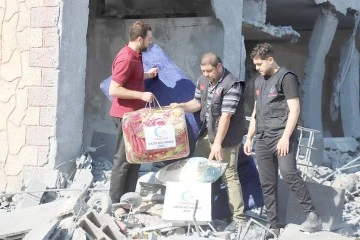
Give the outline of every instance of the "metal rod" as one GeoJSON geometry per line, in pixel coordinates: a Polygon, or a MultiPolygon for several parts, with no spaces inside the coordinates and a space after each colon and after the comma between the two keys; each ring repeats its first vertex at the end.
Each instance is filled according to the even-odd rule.
{"type": "Polygon", "coordinates": [[[340,168],[336,169],[335,171],[331,173],[327,176],[324,178],[323,179],[321,182],[322,183],[328,179],[329,178],[337,173],[341,172],[341,170],[342,170],[356,161],[360,159],[360,156],[358,156],[358,157],[354,159],[340,168]]]}
{"type": "Polygon", "coordinates": [[[198,225],[197,226],[196,217],[196,213],[199,201],[196,199],[195,202],[193,214],[192,218],[193,216],[193,222],[195,226],[196,231],[199,237],[201,237],[201,236],[198,225]]]}

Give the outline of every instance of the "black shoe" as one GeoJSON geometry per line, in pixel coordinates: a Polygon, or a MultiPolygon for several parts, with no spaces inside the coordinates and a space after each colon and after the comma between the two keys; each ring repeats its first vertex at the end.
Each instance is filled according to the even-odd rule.
{"type": "Polygon", "coordinates": [[[274,238],[279,236],[280,234],[280,229],[278,228],[271,228],[270,230],[275,233],[276,236],[274,236],[274,234],[268,231],[266,231],[265,238],[265,240],[271,239],[275,239],[274,238]]]}

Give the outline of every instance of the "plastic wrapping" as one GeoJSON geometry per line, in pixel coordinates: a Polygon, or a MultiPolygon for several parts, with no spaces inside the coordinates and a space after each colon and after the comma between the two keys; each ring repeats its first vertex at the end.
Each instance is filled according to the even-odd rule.
{"type": "Polygon", "coordinates": [[[169,182],[214,182],[222,176],[226,169],[228,163],[224,163],[215,161],[208,161],[208,159],[201,157],[193,157],[188,159],[176,162],[168,165],[158,171],[155,176],[160,181],[164,183],[169,182]]]}

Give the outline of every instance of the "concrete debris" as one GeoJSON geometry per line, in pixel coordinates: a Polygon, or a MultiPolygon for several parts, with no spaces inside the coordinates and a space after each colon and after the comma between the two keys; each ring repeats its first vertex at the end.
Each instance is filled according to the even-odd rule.
{"type": "Polygon", "coordinates": [[[41,240],[45,240],[49,239],[56,227],[58,226],[59,222],[58,220],[54,220],[56,221],[49,222],[38,226],[32,229],[31,230],[25,237],[23,240],[35,240],[33,239],[41,240]]]}
{"type": "Polygon", "coordinates": [[[321,4],[326,3],[328,2],[334,6],[336,10],[344,15],[346,15],[349,9],[355,10],[356,11],[360,11],[360,6],[358,1],[356,0],[318,0],[314,0],[316,4],[321,4]],[[346,1],[346,5],[345,3],[346,1]]]}
{"type": "Polygon", "coordinates": [[[351,137],[340,137],[336,138],[324,138],[324,147],[325,149],[334,150],[338,150],[342,152],[342,153],[351,152],[356,152],[360,145],[359,146],[359,142],[357,142],[355,138],[351,137]]]}
{"type": "Polygon", "coordinates": [[[16,211],[8,212],[4,213],[0,213],[0,237],[7,237],[21,233],[26,233],[33,229],[43,225],[47,223],[60,218],[63,216],[71,214],[76,215],[80,214],[82,212],[80,210],[86,207],[75,198],[71,199],[66,199],[40,205],[26,208],[16,211]]]}
{"type": "Polygon", "coordinates": [[[87,203],[90,207],[94,209],[98,212],[104,214],[110,213],[112,205],[112,202],[108,194],[107,193],[97,192],[98,193],[94,193],[87,202],[87,203]]]}
{"type": "Polygon", "coordinates": [[[141,193],[133,192],[127,192],[129,193],[125,193],[120,199],[120,204],[123,208],[131,210],[132,209],[134,209],[140,207],[142,202],[142,198],[140,194],[141,193]]]}
{"type": "MultiPolygon", "coordinates": [[[[70,187],[70,190],[72,189],[75,190],[82,189],[81,193],[80,195],[83,196],[87,194],[87,190],[91,185],[93,180],[93,176],[91,172],[91,169],[77,169],[75,174],[73,182],[70,187]]],[[[79,193],[78,191],[68,191],[63,193],[64,195],[62,196],[66,197],[70,197],[79,195],[79,193]]]]}
{"type": "Polygon", "coordinates": [[[97,213],[96,211],[92,210],[91,210],[85,214],[80,220],[78,224],[81,228],[93,238],[96,239],[113,240],[117,240],[126,239],[126,238],[120,231],[120,230],[111,217],[107,215],[97,213]]]}
{"type": "Polygon", "coordinates": [[[299,228],[301,226],[293,224],[289,224],[281,234],[279,238],[279,240],[287,240],[291,239],[302,240],[315,240],[313,239],[320,240],[328,240],[332,239],[341,240],[348,240],[353,239],[355,238],[350,238],[336,233],[324,231],[322,231],[314,233],[305,233],[300,231],[299,228]]]}
{"type": "MultiPolygon", "coordinates": [[[[141,185],[143,183],[158,184],[162,184],[156,177],[156,173],[151,171],[151,169],[150,167],[150,172],[146,173],[143,175],[139,177],[136,188],[136,192],[141,192],[141,185]]],[[[143,195],[148,195],[148,193],[143,193],[145,194],[140,194],[143,195]]]]}
{"type": "Polygon", "coordinates": [[[261,35],[263,39],[264,38],[281,39],[288,39],[293,42],[296,42],[300,36],[301,35],[290,26],[275,26],[268,24],[264,24],[257,21],[247,20],[248,19],[243,19],[243,34],[248,37],[251,38],[255,35],[261,35]]]}
{"type": "Polygon", "coordinates": [[[82,240],[87,240],[86,232],[81,228],[76,228],[73,234],[73,239],[82,240]]]}
{"type": "MultiPolygon", "coordinates": [[[[88,154],[84,154],[77,159],[77,167],[72,181],[64,174],[56,170],[41,180],[34,178],[29,187],[23,192],[8,194],[0,194],[0,238],[11,239],[70,240],[115,239],[196,239],[263,240],[269,226],[265,219],[266,213],[263,209],[258,208],[247,211],[248,221],[246,225],[240,225],[237,231],[231,233],[224,230],[231,223],[226,219],[213,219],[209,222],[203,222],[196,219],[192,221],[167,221],[162,218],[166,197],[165,192],[170,193],[170,189],[156,179],[156,173],[153,168],[148,166],[139,179],[136,191],[123,195],[119,204],[112,204],[108,195],[112,162],[99,155],[94,162],[88,154]]],[[[360,237],[360,160],[356,160],[360,153],[359,144],[351,139],[325,139],[325,148],[317,151],[323,151],[324,160],[322,165],[314,165],[320,162],[309,160],[306,174],[308,187],[323,223],[323,229],[331,232],[322,231],[317,233],[309,234],[298,232],[299,224],[305,219],[305,215],[295,198],[280,178],[279,185],[279,221],[287,225],[281,232],[279,239],[291,239],[310,240],[333,239],[342,240],[360,237]]],[[[88,153],[97,149],[87,148],[88,153]]],[[[311,154],[312,158],[319,155],[311,154]]]]}
{"type": "Polygon", "coordinates": [[[357,183],[359,183],[359,176],[355,174],[347,174],[349,175],[344,174],[340,174],[336,176],[335,179],[332,184],[332,187],[337,188],[344,189],[349,192],[353,192],[355,189],[356,191],[357,183]]]}
{"type": "Polygon", "coordinates": [[[40,204],[42,197],[44,193],[43,191],[46,190],[47,186],[46,184],[45,184],[36,177],[34,177],[31,181],[31,182],[28,188],[27,187],[27,191],[39,191],[37,192],[24,194],[23,198],[19,201],[16,207],[18,209],[20,209],[32,206],[36,206],[40,204]]]}
{"type": "Polygon", "coordinates": [[[92,165],[93,167],[92,169],[92,173],[94,177],[94,181],[99,182],[107,182],[109,187],[112,167],[113,166],[112,162],[108,159],[101,157],[100,157],[95,161],[94,161],[92,165]]]}
{"type": "Polygon", "coordinates": [[[64,240],[71,240],[72,238],[73,233],[75,230],[77,226],[76,223],[76,218],[75,216],[71,216],[61,220],[57,228],[51,236],[50,240],[55,240],[59,239],[64,240]]]}
{"type": "Polygon", "coordinates": [[[46,183],[47,188],[63,188],[66,186],[62,186],[60,172],[57,170],[53,170],[55,171],[49,171],[45,173],[42,181],[45,185],[46,183]]]}
{"type": "MultiPolygon", "coordinates": [[[[322,222],[322,226],[324,230],[330,230],[337,229],[342,222],[342,217],[344,206],[344,200],[345,196],[344,190],[321,185],[316,183],[307,182],[306,184],[308,188],[314,204],[318,212],[321,217],[322,222]]],[[[285,225],[291,223],[300,224],[306,220],[306,215],[293,193],[290,190],[284,181],[281,178],[279,181],[278,194],[279,218],[279,222],[285,225]]]]}

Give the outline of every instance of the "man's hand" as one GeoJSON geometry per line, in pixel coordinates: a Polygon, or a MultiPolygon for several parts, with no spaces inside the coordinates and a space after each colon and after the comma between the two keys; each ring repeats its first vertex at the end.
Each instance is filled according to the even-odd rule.
{"type": "Polygon", "coordinates": [[[289,152],[289,138],[282,136],[284,137],[281,137],[277,145],[277,152],[278,156],[286,156],[289,152]]]}
{"type": "Polygon", "coordinates": [[[147,73],[149,78],[153,78],[157,76],[158,72],[158,68],[151,68],[147,73]]]}
{"type": "Polygon", "coordinates": [[[252,140],[248,138],[247,138],[244,144],[243,149],[245,154],[249,156],[250,154],[251,156],[252,144],[252,140]]]}
{"type": "Polygon", "coordinates": [[[149,103],[152,103],[153,100],[155,96],[154,97],[153,93],[149,92],[142,92],[141,95],[141,100],[149,103]]]}
{"type": "Polygon", "coordinates": [[[221,154],[221,148],[222,148],[220,144],[218,144],[214,143],[211,148],[211,151],[209,155],[208,160],[210,160],[210,161],[214,159],[214,157],[217,161],[221,161],[223,160],[221,154]]]}

